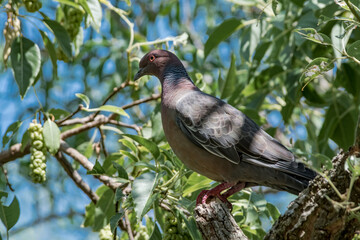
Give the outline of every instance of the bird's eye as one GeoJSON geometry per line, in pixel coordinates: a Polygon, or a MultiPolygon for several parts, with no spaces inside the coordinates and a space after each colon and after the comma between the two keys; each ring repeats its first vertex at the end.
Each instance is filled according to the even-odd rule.
{"type": "Polygon", "coordinates": [[[155,56],[154,55],[150,55],[149,59],[152,63],[155,59],[155,56]]]}

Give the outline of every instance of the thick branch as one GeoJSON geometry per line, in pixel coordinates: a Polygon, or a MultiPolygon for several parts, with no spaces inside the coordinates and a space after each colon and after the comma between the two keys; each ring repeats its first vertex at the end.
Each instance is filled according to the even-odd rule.
{"type": "MultiPolygon", "coordinates": [[[[309,187],[300,194],[298,198],[293,201],[284,215],[280,217],[266,236],[265,239],[319,239],[350,239],[354,236],[355,230],[360,228],[360,224],[359,220],[355,218],[351,220],[350,215],[353,207],[358,206],[360,202],[360,183],[359,178],[355,183],[350,196],[350,204],[346,202],[343,196],[340,198],[333,188],[325,178],[318,176],[310,183],[309,187]]],[[[349,157],[350,153],[340,152],[333,160],[333,169],[327,174],[334,185],[341,194],[347,194],[351,176],[349,172],[344,169],[346,159],[349,157]]]]}
{"type": "Polygon", "coordinates": [[[10,149],[0,152],[0,164],[4,164],[8,162],[12,161],[25,155],[30,153],[30,145],[28,145],[23,149],[25,150],[21,151],[21,146],[22,146],[19,142],[18,144],[14,144],[14,145],[10,147],[10,149]]]}
{"type": "Polygon", "coordinates": [[[75,183],[91,200],[95,205],[99,199],[99,198],[96,193],[93,192],[88,184],[85,182],[77,171],[73,169],[72,165],[68,162],[64,155],[59,151],[55,156],[56,158],[62,166],[69,176],[75,183]]]}
{"type": "Polygon", "coordinates": [[[222,202],[217,198],[216,198],[208,204],[198,205],[195,209],[195,219],[199,229],[202,234],[204,240],[246,240],[248,239],[237,224],[235,220],[231,214],[229,208],[222,202]]]}
{"type": "MultiPolygon", "coordinates": [[[[75,149],[69,146],[65,141],[61,141],[60,146],[60,151],[61,151],[65,153],[81,164],[84,168],[88,170],[92,170],[94,165],[83,155],[75,149]]],[[[98,179],[102,182],[107,186],[114,190],[117,188],[122,187],[125,185],[120,183],[119,183],[110,177],[103,175],[94,175],[94,177],[98,179]]]]}

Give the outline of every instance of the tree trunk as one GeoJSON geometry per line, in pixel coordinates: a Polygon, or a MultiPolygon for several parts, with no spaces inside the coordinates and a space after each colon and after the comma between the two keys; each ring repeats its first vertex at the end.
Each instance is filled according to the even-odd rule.
{"type": "Polygon", "coordinates": [[[202,235],[204,240],[218,240],[216,239],[225,240],[246,240],[248,239],[237,224],[235,220],[231,214],[227,205],[216,198],[208,204],[204,204],[198,205],[195,209],[195,219],[199,229],[202,235]]]}
{"type": "MultiPolygon", "coordinates": [[[[266,236],[265,239],[270,240],[274,239],[279,240],[283,239],[290,240],[300,240],[314,239],[323,240],[342,239],[340,240],[352,239],[355,234],[360,228],[360,209],[356,208],[360,203],[360,182],[359,177],[354,183],[349,199],[347,199],[350,185],[351,173],[345,169],[345,165],[347,158],[351,155],[356,155],[360,153],[356,152],[341,152],[332,160],[333,168],[326,175],[330,181],[322,176],[318,176],[312,181],[307,189],[300,193],[299,197],[290,204],[287,211],[276,222],[266,236]],[[338,193],[333,189],[337,189],[338,193]]],[[[227,206],[218,199],[205,205],[200,205],[195,208],[195,219],[202,234],[204,239],[248,239],[237,225],[227,206]]]]}

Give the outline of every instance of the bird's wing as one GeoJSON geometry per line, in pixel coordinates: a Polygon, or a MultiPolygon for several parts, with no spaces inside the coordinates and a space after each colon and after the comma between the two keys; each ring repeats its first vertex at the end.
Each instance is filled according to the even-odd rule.
{"type": "Polygon", "coordinates": [[[195,91],[183,96],[176,104],[176,122],[184,134],[195,144],[205,149],[213,154],[226,159],[236,164],[240,162],[242,154],[270,163],[276,163],[279,161],[294,161],[294,155],[280,143],[274,139],[264,131],[253,121],[240,111],[226,103],[212,96],[203,93],[199,91],[195,91]]]}

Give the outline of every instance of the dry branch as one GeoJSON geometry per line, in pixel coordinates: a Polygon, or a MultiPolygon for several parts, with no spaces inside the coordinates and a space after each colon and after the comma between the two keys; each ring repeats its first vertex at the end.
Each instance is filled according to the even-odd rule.
{"type": "Polygon", "coordinates": [[[69,176],[74,182],[90,199],[95,205],[99,199],[99,198],[96,193],[92,191],[89,185],[85,182],[77,171],[73,169],[72,165],[68,162],[64,155],[59,151],[55,156],[56,158],[62,166],[69,176]]]}
{"type": "MultiPolygon", "coordinates": [[[[64,152],[65,153],[81,164],[84,168],[88,170],[92,170],[94,165],[83,155],[75,149],[69,146],[65,141],[61,141],[60,147],[60,151],[64,152]]],[[[94,175],[94,177],[98,179],[102,182],[107,186],[114,190],[119,187],[123,187],[127,184],[117,183],[113,178],[103,175],[94,175]]]]}
{"type": "Polygon", "coordinates": [[[195,219],[199,229],[202,235],[204,240],[246,240],[248,239],[237,224],[230,211],[226,204],[222,202],[217,198],[216,198],[208,204],[204,204],[198,205],[195,209],[195,219]]]}

